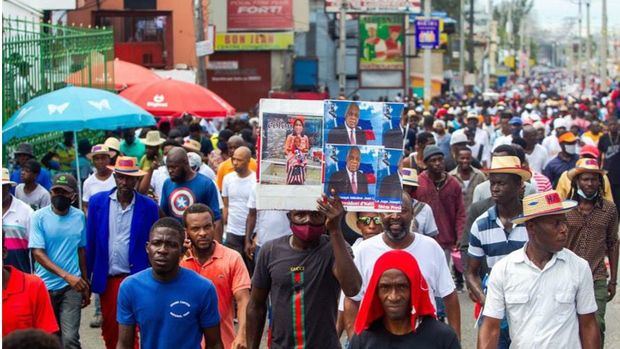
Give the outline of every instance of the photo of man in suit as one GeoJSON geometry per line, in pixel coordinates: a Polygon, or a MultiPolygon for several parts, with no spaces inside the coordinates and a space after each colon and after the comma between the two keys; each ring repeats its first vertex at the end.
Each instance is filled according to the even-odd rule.
{"type": "Polygon", "coordinates": [[[334,188],[337,194],[368,194],[368,182],[365,174],[359,171],[361,160],[361,150],[357,147],[351,147],[346,158],[346,168],[338,171],[331,175],[329,182],[330,189],[334,188]]]}
{"type": "Polygon", "coordinates": [[[351,102],[348,107],[345,114],[345,124],[337,127],[329,131],[327,139],[327,143],[336,144],[367,145],[367,143],[365,131],[358,127],[360,110],[358,104],[351,102]]]}

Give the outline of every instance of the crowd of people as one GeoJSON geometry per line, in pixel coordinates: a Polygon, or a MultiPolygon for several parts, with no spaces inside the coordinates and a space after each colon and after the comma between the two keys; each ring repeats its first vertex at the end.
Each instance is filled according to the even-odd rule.
{"type": "MultiPolygon", "coordinates": [[[[31,144],[23,143],[14,150],[12,168],[2,168],[3,345],[19,343],[43,347],[80,348],[80,327],[82,312],[93,311],[92,327],[100,327],[105,348],[341,348],[460,348],[463,331],[476,331],[477,348],[603,348],[606,304],[615,297],[618,265],[618,220],[620,197],[620,83],[609,93],[580,98],[563,93],[554,76],[540,76],[512,83],[491,100],[481,95],[439,97],[426,109],[419,100],[407,99],[400,127],[404,146],[398,174],[402,185],[402,209],[398,212],[346,212],[334,188],[317,199],[315,211],[256,210],[258,119],[229,118],[222,124],[187,116],[149,128],[110,132],[102,142],[78,141],[77,150],[71,135],[38,159],[31,144]],[[466,292],[475,304],[476,328],[462,327],[459,294],[466,292]]],[[[293,157],[297,148],[308,150],[307,141],[299,137],[303,121],[294,122],[285,148],[293,157]]],[[[362,138],[351,131],[349,140],[362,138]]]]}

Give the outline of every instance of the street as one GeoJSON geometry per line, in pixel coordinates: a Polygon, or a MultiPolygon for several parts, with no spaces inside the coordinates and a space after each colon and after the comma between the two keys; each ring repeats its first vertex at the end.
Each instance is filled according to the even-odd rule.
{"type": "MultiPolygon", "coordinates": [[[[459,299],[461,306],[461,317],[462,349],[468,349],[475,348],[476,337],[475,334],[473,312],[473,304],[466,293],[459,294],[459,299]]],[[[616,296],[607,306],[606,322],[607,326],[605,345],[605,349],[619,348],[620,343],[620,326],[616,326],[620,321],[620,297],[616,296]]],[[[93,305],[82,311],[82,319],[80,331],[83,349],[97,349],[104,348],[102,339],[100,329],[92,329],[88,325],[93,315],[93,305]]],[[[342,341],[344,344],[345,338],[343,335],[342,341]]],[[[266,344],[265,337],[262,342],[266,344]]]]}

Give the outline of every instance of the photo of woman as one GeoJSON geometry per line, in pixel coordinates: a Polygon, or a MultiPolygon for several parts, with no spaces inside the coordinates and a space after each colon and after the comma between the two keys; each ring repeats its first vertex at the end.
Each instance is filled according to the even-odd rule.
{"type": "Polygon", "coordinates": [[[297,117],[293,119],[293,130],[292,134],[288,135],[285,142],[286,168],[287,176],[286,183],[289,185],[303,185],[305,181],[306,175],[307,156],[310,148],[309,140],[308,136],[304,134],[304,121],[303,117],[297,117]]]}

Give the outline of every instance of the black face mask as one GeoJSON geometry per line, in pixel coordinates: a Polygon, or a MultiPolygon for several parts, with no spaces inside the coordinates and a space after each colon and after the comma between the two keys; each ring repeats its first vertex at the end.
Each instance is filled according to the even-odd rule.
{"type": "Polygon", "coordinates": [[[58,196],[53,196],[51,199],[51,204],[59,211],[66,211],[71,205],[72,201],[71,199],[61,195],[56,195],[58,196]]]}

